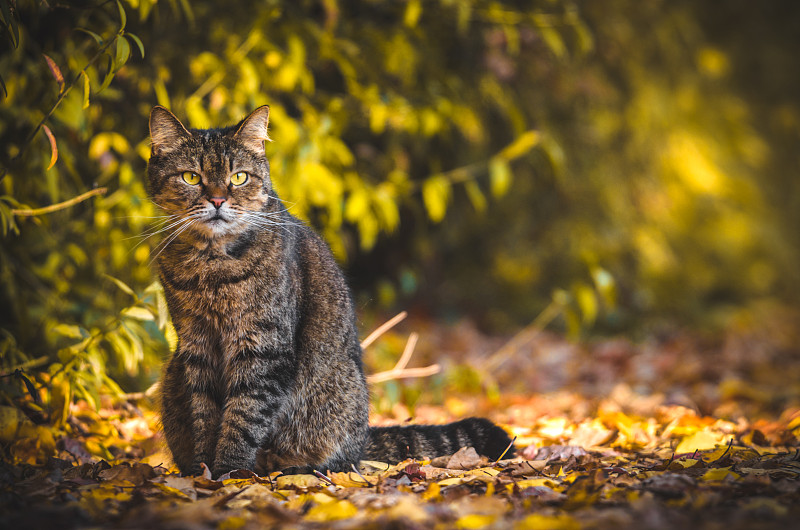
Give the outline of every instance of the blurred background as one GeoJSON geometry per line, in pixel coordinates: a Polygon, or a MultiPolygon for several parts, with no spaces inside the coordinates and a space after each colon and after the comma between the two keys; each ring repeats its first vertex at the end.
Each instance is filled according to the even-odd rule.
{"type": "MultiPolygon", "coordinates": [[[[672,0],[516,1],[463,0],[240,2],[227,3],[192,0],[47,1],[0,0],[0,224],[0,348],[4,375],[25,368],[53,404],[141,390],[152,384],[175,339],[151,262],[161,236],[143,183],[148,154],[147,115],[155,103],[168,107],[189,126],[199,128],[235,123],[260,104],[271,106],[269,155],[274,183],[292,212],[323,233],[352,282],[363,334],[399,310],[410,311],[414,328],[430,337],[419,361],[473,348],[486,359],[520,330],[547,328],[571,340],[533,352],[529,368],[549,375],[525,379],[529,391],[557,388],[560,367],[591,362],[609,369],[590,376],[604,393],[619,375],[619,361],[648,358],[647,340],[673,340],[672,365],[699,375],[704,367],[682,363],[676,330],[715,335],[740,322],[776,325],[771,348],[796,375],[795,310],[798,304],[800,233],[800,3],[672,0]],[[625,344],[577,356],[574,344],[611,336],[627,336],[625,344]],[[61,204],[101,186],[108,191],[68,205],[61,204]]],[[[372,370],[391,366],[403,344],[391,338],[366,358],[372,370]]],[[[25,395],[24,380],[2,379],[5,397],[25,395]]],[[[659,377],[629,364],[631,378],[659,377]]],[[[746,360],[752,349],[730,346],[736,359],[746,360]]],[[[449,377],[470,383],[476,376],[455,371],[449,377]]],[[[391,387],[387,392],[422,392],[391,387]]]]}

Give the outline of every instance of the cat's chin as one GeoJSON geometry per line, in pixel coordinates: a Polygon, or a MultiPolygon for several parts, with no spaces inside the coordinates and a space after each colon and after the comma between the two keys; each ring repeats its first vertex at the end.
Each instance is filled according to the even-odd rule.
{"type": "Polygon", "coordinates": [[[213,219],[209,219],[197,224],[194,228],[195,231],[207,239],[215,239],[236,234],[241,231],[240,223],[223,219],[224,218],[217,218],[213,219]]]}

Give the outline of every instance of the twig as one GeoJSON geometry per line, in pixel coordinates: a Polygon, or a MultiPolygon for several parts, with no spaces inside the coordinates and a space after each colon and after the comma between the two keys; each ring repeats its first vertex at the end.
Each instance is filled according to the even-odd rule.
{"type": "Polygon", "coordinates": [[[97,195],[102,195],[107,192],[107,188],[96,188],[71,199],[41,208],[31,209],[15,209],[11,210],[12,214],[22,217],[36,216],[50,213],[67,208],[97,195]]]}
{"type": "Polygon", "coordinates": [[[27,147],[45,123],[53,114],[64,99],[81,78],[81,75],[86,75],[85,71],[110,48],[110,46],[116,42],[117,38],[121,38],[124,30],[120,28],[115,37],[109,39],[74,77],[70,83],[61,89],[60,93],[56,101],[50,109],[32,130],[21,145],[18,154],[13,158],[17,159],[20,158],[27,147]]]}
{"type": "Polygon", "coordinates": [[[497,464],[509,450],[510,450],[517,438],[517,436],[515,436],[510,442],[506,448],[501,454],[495,461],[494,464],[497,464]]]}
{"type": "Polygon", "coordinates": [[[498,367],[514,354],[522,347],[534,339],[561,311],[560,305],[553,301],[536,317],[533,322],[519,332],[498,350],[486,359],[482,364],[483,371],[492,371],[498,367]]]}
{"type": "Polygon", "coordinates": [[[45,364],[49,360],[49,356],[42,356],[37,358],[26,361],[13,367],[9,368],[9,371],[4,374],[0,375],[0,377],[4,377],[12,375],[18,370],[23,370],[39,366],[45,364]]]}
{"type": "Polygon", "coordinates": [[[372,485],[357,468],[355,464],[351,463],[351,468],[368,486],[372,485]]]}
{"type": "Polygon", "coordinates": [[[336,484],[325,475],[319,471],[315,469],[314,471],[314,475],[326,482],[330,485],[335,485],[336,484]]]}
{"type": "Polygon", "coordinates": [[[361,343],[362,350],[366,348],[387,331],[406,318],[407,312],[403,311],[391,319],[380,326],[365,338],[361,343]]]}
{"type": "Polygon", "coordinates": [[[160,381],[157,381],[154,383],[143,392],[136,392],[126,393],[118,396],[115,398],[119,401],[135,401],[140,400],[146,398],[153,398],[157,393],[160,389],[160,381]]]}
{"type": "Polygon", "coordinates": [[[418,334],[412,332],[410,335],[403,353],[394,368],[390,370],[371,375],[367,377],[367,381],[372,384],[390,380],[415,377],[426,377],[438,373],[441,369],[440,364],[434,364],[426,367],[416,368],[405,368],[409,361],[412,355],[418,339],[418,334]]]}

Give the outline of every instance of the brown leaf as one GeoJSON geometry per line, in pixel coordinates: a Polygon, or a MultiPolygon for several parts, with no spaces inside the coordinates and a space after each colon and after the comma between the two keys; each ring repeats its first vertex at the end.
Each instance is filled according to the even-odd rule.
{"type": "Polygon", "coordinates": [[[108,481],[112,481],[126,480],[137,486],[144,484],[148,480],[154,478],[156,474],[152,467],[147,464],[136,463],[132,466],[127,464],[119,465],[100,471],[97,475],[102,479],[108,481]]]}
{"type": "Polygon", "coordinates": [[[63,92],[65,84],[65,81],[62,73],[60,69],[53,59],[44,53],[43,55],[52,74],[59,86],[59,93],[63,92]]]}
{"type": "Polygon", "coordinates": [[[467,448],[462,448],[458,451],[449,459],[446,467],[450,469],[470,469],[481,466],[484,462],[473,447],[465,447],[467,448]]]}
{"type": "Polygon", "coordinates": [[[522,453],[522,457],[532,460],[565,460],[571,457],[583,456],[588,454],[582,447],[570,445],[552,445],[539,448],[538,449],[532,446],[527,447],[522,453]]]}

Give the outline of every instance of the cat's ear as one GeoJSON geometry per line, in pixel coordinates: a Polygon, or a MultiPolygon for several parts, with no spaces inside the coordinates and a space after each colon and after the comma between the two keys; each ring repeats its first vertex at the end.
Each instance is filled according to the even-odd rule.
{"type": "Polygon", "coordinates": [[[161,106],[154,106],[150,114],[149,126],[151,141],[152,154],[160,154],[172,150],[178,143],[180,139],[191,136],[191,134],[179,120],[168,110],[161,106]]]}
{"type": "Polygon", "coordinates": [[[269,107],[265,105],[256,109],[246,118],[240,124],[234,136],[248,148],[262,155],[265,154],[265,141],[270,141],[268,134],[269,107]]]}

